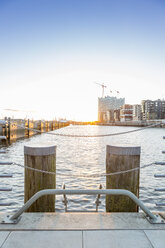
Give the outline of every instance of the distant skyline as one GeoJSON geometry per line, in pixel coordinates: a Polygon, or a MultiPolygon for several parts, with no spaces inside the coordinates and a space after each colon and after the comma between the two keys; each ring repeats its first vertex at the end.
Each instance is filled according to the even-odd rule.
{"type": "Polygon", "coordinates": [[[34,0],[22,1],[0,0],[0,93],[1,98],[0,105],[0,118],[6,113],[15,116],[49,119],[61,117],[76,120],[97,120],[98,97],[102,95],[102,88],[93,82],[104,83],[109,87],[105,90],[105,95],[109,94],[111,89],[121,92],[113,96],[125,97],[127,104],[138,104],[144,99],[156,100],[165,98],[165,5],[165,1],[161,0],[85,0],[81,1],[75,0],[34,0]],[[12,112],[8,111],[4,112],[3,109],[22,110],[12,112]]]}

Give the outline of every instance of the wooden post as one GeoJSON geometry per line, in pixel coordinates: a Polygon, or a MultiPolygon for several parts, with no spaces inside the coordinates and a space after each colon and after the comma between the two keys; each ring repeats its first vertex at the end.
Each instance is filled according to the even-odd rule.
{"type": "MultiPolygon", "coordinates": [[[[40,145],[26,146],[24,148],[24,156],[25,166],[26,166],[37,169],[56,173],[56,146],[46,146],[42,145],[38,144],[40,145]]],[[[40,172],[36,172],[36,171],[25,168],[24,195],[24,202],[27,202],[29,198],[30,198],[37,192],[44,189],[55,189],[56,187],[56,176],[53,174],[48,174],[40,172]]],[[[53,195],[48,195],[42,197],[35,202],[28,210],[28,212],[54,212],[55,210],[55,196],[53,195]]]]}
{"type": "Polygon", "coordinates": [[[54,124],[53,120],[49,123],[51,123],[51,129],[49,130],[53,131],[53,124],[54,124]]]}
{"type": "Polygon", "coordinates": [[[29,130],[30,126],[30,122],[28,118],[27,123],[27,129],[28,127],[27,132],[27,136],[30,137],[30,128],[29,130]]]}
{"type": "Polygon", "coordinates": [[[59,122],[55,121],[55,129],[58,129],[58,123],[59,122]]]}
{"type": "Polygon", "coordinates": [[[41,131],[42,134],[42,121],[40,119],[39,124],[40,122],[39,126],[39,130],[41,131]]]}
{"type": "Polygon", "coordinates": [[[48,130],[48,121],[45,121],[45,132],[49,131],[48,130]]]}
{"type": "Polygon", "coordinates": [[[47,132],[49,132],[49,126],[50,122],[48,120],[47,122],[47,132]]]}
{"type": "MultiPolygon", "coordinates": [[[[135,168],[140,168],[140,147],[136,147],[124,146],[120,147],[107,145],[106,154],[106,174],[123,171],[129,170],[135,168]]],[[[138,198],[139,196],[139,178],[140,170],[133,170],[133,171],[125,173],[107,176],[106,177],[106,188],[109,189],[125,189],[130,191],[136,195],[138,198]]],[[[138,208],[136,205],[132,200],[127,197],[123,196],[108,196],[107,194],[106,199],[106,211],[109,212],[138,212],[138,208]]]]}
{"type": "Polygon", "coordinates": [[[4,120],[6,121],[5,125],[5,129],[4,134],[7,138],[7,118],[6,116],[4,120]]]}
{"type": "Polygon", "coordinates": [[[11,131],[11,118],[9,116],[8,121],[8,138],[10,141],[11,131]]]}

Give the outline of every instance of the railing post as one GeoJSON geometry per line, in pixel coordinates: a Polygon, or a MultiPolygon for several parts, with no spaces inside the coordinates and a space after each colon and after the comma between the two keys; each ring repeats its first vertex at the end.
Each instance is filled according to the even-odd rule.
{"type": "MultiPolygon", "coordinates": [[[[27,166],[36,169],[52,172],[56,173],[56,146],[32,145],[34,146],[25,146],[24,148],[24,152],[25,166],[27,166]]],[[[26,168],[25,169],[24,194],[25,194],[24,198],[24,202],[26,202],[37,192],[44,189],[55,189],[56,187],[56,178],[55,174],[45,173],[39,172],[26,168]]],[[[28,210],[28,212],[54,212],[55,210],[55,196],[53,195],[51,196],[45,196],[35,202],[28,210]]]]}
{"type": "MultiPolygon", "coordinates": [[[[138,167],[139,169],[135,170],[125,173],[118,174],[106,176],[106,188],[109,189],[123,189],[131,191],[134,194],[138,197],[139,197],[139,189],[140,157],[140,147],[122,146],[112,146],[108,145],[106,151],[106,174],[119,172],[128,170],[133,169],[138,167]]],[[[121,196],[106,196],[106,211],[109,212],[137,212],[138,208],[134,202],[133,202],[128,198],[121,196]]]]}

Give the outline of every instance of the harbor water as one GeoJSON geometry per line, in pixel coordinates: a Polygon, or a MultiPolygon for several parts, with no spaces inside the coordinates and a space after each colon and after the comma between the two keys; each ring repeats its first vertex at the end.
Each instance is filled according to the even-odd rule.
{"type": "MultiPolygon", "coordinates": [[[[44,134],[34,136],[28,139],[22,139],[7,145],[0,144],[0,149],[6,150],[6,154],[0,154],[0,161],[8,161],[18,163],[24,166],[24,145],[28,145],[38,143],[57,145],[57,156],[56,169],[57,173],[56,180],[56,188],[61,189],[64,182],[66,189],[98,189],[100,184],[105,188],[106,177],[101,175],[101,174],[106,172],[105,164],[106,156],[106,145],[112,145],[121,146],[127,144],[133,146],[141,146],[141,167],[155,162],[156,161],[165,161],[165,154],[161,154],[165,146],[165,141],[163,138],[165,132],[165,128],[149,128],[136,132],[114,136],[90,137],[74,137],[74,135],[100,135],[114,133],[125,132],[139,128],[132,127],[98,126],[80,126],[70,125],[70,126],[50,132],[54,134],[59,133],[73,135],[72,137],[57,136],[44,133],[44,134]]],[[[165,207],[157,207],[155,203],[165,202],[165,194],[154,190],[157,188],[163,188],[165,185],[165,179],[154,178],[154,174],[164,174],[165,166],[154,164],[140,170],[140,198],[146,206],[148,206],[151,211],[165,211],[165,207]]],[[[5,212],[15,211],[24,204],[24,168],[14,165],[1,165],[0,170],[0,174],[7,173],[13,173],[13,178],[0,178],[0,188],[5,187],[12,188],[12,191],[8,192],[1,192],[0,203],[9,203],[11,206],[1,206],[0,211],[5,212]]],[[[91,211],[95,210],[95,196],[89,196],[85,195],[81,196],[76,195],[72,196],[68,196],[68,210],[73,211],[91,211]]],[[[64,206],[62,202],[64,196],[56,196],[56,211],[64,212],[64,206]]],[[[99,211],[105,211],[105,197],[102,195],[99,211]]]]}

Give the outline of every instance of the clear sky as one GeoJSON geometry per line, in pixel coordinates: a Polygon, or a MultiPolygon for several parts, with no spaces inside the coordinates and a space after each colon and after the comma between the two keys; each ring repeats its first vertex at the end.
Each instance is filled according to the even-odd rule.
{"type": "MultiPolygon", "coordinates": [[[[121,93],[117,97],[125,97],[127,103],[133,104],[140,103],[142,99],[161,99],[165,97],[165,0],[62,0],[0,0],[0,114],[0,118],[5,114],[24,117],[32,117],[49,119],[61,117],[76,120],[97,120],[97,99],[102,93],[101,87],[93,82],[104,83],[108,85],[105,94],[109,94],[110,90],[117,90],[121,93]],[[8,112],[4,113],[3,109],[10,109],[21,110],[18,112],[8,112]]],[[[116,95],[115,91],[111,95],[116,95]]]]}

